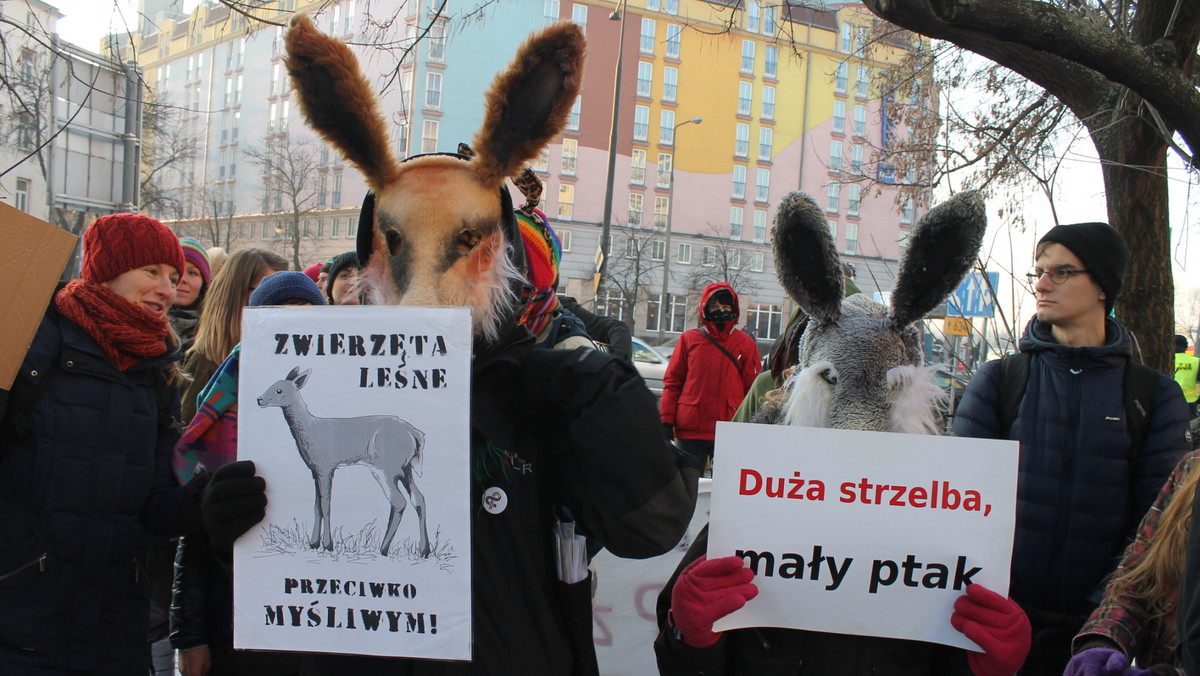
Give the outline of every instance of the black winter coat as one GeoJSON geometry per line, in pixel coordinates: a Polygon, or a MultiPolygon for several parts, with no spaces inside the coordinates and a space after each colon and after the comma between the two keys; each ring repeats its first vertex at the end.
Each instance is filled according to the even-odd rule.
{"type": "MultiPolygon", "coordinates": [[[[1010,597],[1024,606],[1054,613],[1075,614],[1087,609],[1089,596],[1098,602],[1106,576],[1115,568],[1120,554],[1176,463],[1190,448],[1187,432],[1188,411],[1179,387],[1170,377],[1160,375],[1147,435],[1137,464],[1131,467],[1129,438],[1125,416],[1123,376],[1126,362],[1131,356],[1131,340],[1124,326],[1108,318],[1105,346],[1073,348],[1055,342],[1048,326],[1034,318],[1028,325],[1019,348],[1032,355],[1027,388],[1007,438],[1020,441],[1018,496],[1010,597]]],[[[955,435],[979,438],[1000,438],[999,404],[1001,381],[1000,361],[986,363],[970,382],[954,418],[955,435]]]]}
{"type": "Polygon", "coordinates": [[[557,580],[551,531],[556,509],[564,507],[574,516],[577,526],[619,557],[646,558],[662,554],[677,544],[688,526],[695,503],[699,466],[678,467],[674,448],[663,439],[653,397],[632,365],[610,354],[587,348],[572,350],[532,349],[533,339],[524,329],[514,329],[503,349],[475,356],[472,373],[472,537],[473,663],[460,663],[314,655],[319,674],[422,676],[457,674],[555,676],[595,673],[596,661],[592,636],[590,579],[568,586],[557,580]],[[481,508],[482,497],[498,487],[507,495],[507,507],[496,515],[481,508]]]}
{"type": "MultiPolygon", "coordinates": [[[[167,536],[199,528],[198,503],[183,499],[196,497],[177,486],[170,468],[170,453],[179,434],[175,427],[161,426],[153,378],[160,378],[159,368],[179,358],[175,349],[120,372],[92,338],[67,318],[51,313],[44,318],[17,377],[31,381],[48,378],[30,413],[31,434],[25,440],[5,440],[0,467],[0,674],[81,671],[97,674],[146,673],[149,588],[144,569],[146,532],[167,536]]],[[[0,391],[0,415],[7,408],[9,391],[0,391]]]]}
{"type": "Polygon", "coordinates": [[[965,651],[950,646],[906,640],[826,633],[779,628],[745,628],[723,632],[717,643],[707,648],[693,648],[675,636],[674,630],[668,626],[668,613],[675,584],[684,567],[707,553],[708,529],[705,525],[658,596],[657,617],[660,632],[654,644],[660,675],[665,676],[863,676],[972,676],[965,651]]]}

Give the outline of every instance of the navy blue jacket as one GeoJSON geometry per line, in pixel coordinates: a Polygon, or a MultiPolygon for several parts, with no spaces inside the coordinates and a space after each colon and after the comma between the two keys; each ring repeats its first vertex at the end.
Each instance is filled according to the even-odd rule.
{"type": "MultiPolygon", "coordinates": [[[[91,673],[144,673],[149,612],[149,589],[144,569],[145,534],[174,535],[198,526],[198,511],[185,511],[184,500],[196,497],[176,484],[170,468],[170,453],[179,435],[174,428],[160,426],[153,378],[161,378],[159,368],[179,358],[176,349],[120,372],[92,338],[67,318],[51,313],[44,318],[17,377],[31,381],[49,377],[30,412],[31,435],[25,440],[7,440],[0,466],[0,674],[84,671],[91,673]]],[[[0,416],[7,407],[9,392],[0,390],[0,416]]],[[[178,416],[178,395],[176,390],[173,413],[178,416]]]]}
{"type": "MultiPolygon", "coordinates": [[[[1055,342],[1048,326],[1035,318],[1028,324],[1019,349],[1032,355],[1027,388],[1007,438],[1021,442],[1016,523],[1010,596],[1023,605],[1054,613],[1079,613],[1085,609],[1089,596],[1099,592],[1135,528],[1180,457],[1190,449],[1187,433],[1188,410],[1179,389],[1171,378],[1160,374],[1148,433],[1136,466],[1131,468],[1129,438],[1125,416],[1123,379],[1126,362],[1131,356],[1131,340],[1125,327],[1109,317],[1106,321],[1106,344],[1098,347],[1069,347],[1055,342]]],[[[1000,361],[986,363],[969,383],[954,418],[954,433],[965,437],[1000,438],[1000,361]]]]}

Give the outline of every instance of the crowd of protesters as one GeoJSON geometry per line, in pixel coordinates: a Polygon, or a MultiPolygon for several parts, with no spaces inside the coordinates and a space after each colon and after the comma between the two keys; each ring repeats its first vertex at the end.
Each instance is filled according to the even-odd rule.
{"type": "MultiPolygon", "coordinates": [[[[209,250],[143,215],[118,214],[97,219],[84,233],[81,278],[57,288],[11,388],[0,396],[0,674],[169,674],[176,648],[183,676],[370,672],[394,669],[394,663],[233,650],[229,544],[259,518],[265,499],[245,513],[221,514],[218,490],[238,486],[261,498],[261,479],[237,459],[237,375],[242,309],[247,306],[364,304],[369,300],[358,282],[360,262],[354,251],[291,273],[284,258],[263,249],[209,250]]],[[[1125,242],[1105,223],[1058,225],[1039,241],[1029,279],[1038,306],[1019,347],[1022,356],[988,363],[970,383],[954,424],[958,435],[1017,440],[1021,445],[1011,599],[981,589],[969,602],[1019,619],[968,669],[977,676],[1027,675],[1124,676],[1193,673],[1200,636],[1200,530],[1190,528],[1200,476],[1200,454],[1192,452],[1188,405],[1170,377],[1137,372],[1128,330],[1110,315],[1129,260],[1125,242]],[[1142,406],[1144,421],[1125,415],[1131,398],[1142,406]]],[[[662,601],[671,616],[658,645],[673,655],[668,673],[758,674],[739,646],[711,628],[714,621],[756,594],[752,572],[735,562],[700,560],[684,569],[662,601]]],[[[527,285],[517,326],[541,347],[565,351],[611,345],[619,363],[628,362],[628,327],[556,297],[561,249],[544,218],[519,220],[527,285]]],[[[707,295],[730,302],[705,307],[691,353],[705,347],[703,330],[730,333],[738,318],[735,292],[723,286],[707,295]]],[[[803,674],[806,646],[790,644],[770,662],[803,674]]],[[[659,421],[684,442],[691,432],[672,398],[659,421]]],[[[751,367],[738,376],[735,390],[744,394],[758,370],[757,352],[750,341],[751,367]]],[[[715,419],[730,419],[738,400],[721,395],[721,411],[701,422],[710,433],[715,419]]],[[[679,452],[695,470],[712,454],[711,447],[679,452]]],[[[689,366],[693,373],[725,361],[717,349],[689,366]]],[[[872,673],[877,667],[847,657],[842,673],[872,673]]],[[[969,673],[965,659],[944,673],[969,673]]],[[[668,374],[687,373],[674,359],[668,374]]],[[[772,354],[795,350],[783,343],[772,354]]]]}

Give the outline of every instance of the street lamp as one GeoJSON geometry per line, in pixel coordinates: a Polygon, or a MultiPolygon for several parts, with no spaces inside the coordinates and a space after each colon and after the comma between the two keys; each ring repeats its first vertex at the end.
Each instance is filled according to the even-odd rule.
{"type": "Polygon", "coordinates": [[[609,20],[620,20],[620,26],[618,48],[615,70],[615,78],[612,115],[608,153],[606,192],[604,202],[600,248],[601,256],[597,270],[597,282],[595,292],[604,284],[604,277],[606,273],[609,254],[610,223],[612,215],[612,206],[615,178],[615,166],[617,147],[622,68],[623,60],[623,45],[625,29],[626,1],[622,0],[609,16],[609,20]]]}
{"type": "Polygon", "coordinates": [[[702,118],[698,116],[674,125],[672,132],[672,143],[676,151],[672,156],[671,166],[669,173],[669,199],[665,231],[665,242],[663,264],[662,292],[659,303],[658,344],[662,345],[664,341],[665,326],[668,315],[667,310],[671,305],[668,301],[669,261],[671,250],[672,219],[674,211],[674,191],[675,185],[674,176],[678,146],[677,139],[677,130],[682,126],[693,123],[698,124],[702,123],[702,118]]]}

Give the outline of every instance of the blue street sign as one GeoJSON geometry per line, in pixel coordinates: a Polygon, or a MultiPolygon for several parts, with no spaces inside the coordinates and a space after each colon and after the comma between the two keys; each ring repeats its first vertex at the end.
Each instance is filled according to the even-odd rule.
{"type": "Polygon", "coordinates": [[[947,315],[951,316],[972,317],[991,317],[994,313],[994,299],[991,289],[997,288],[998,280],[998,272],[988,272],[986,281],[980,272],[972,272],[966,277],[955,291],[949,296],[947,304],[947,315]]]}

